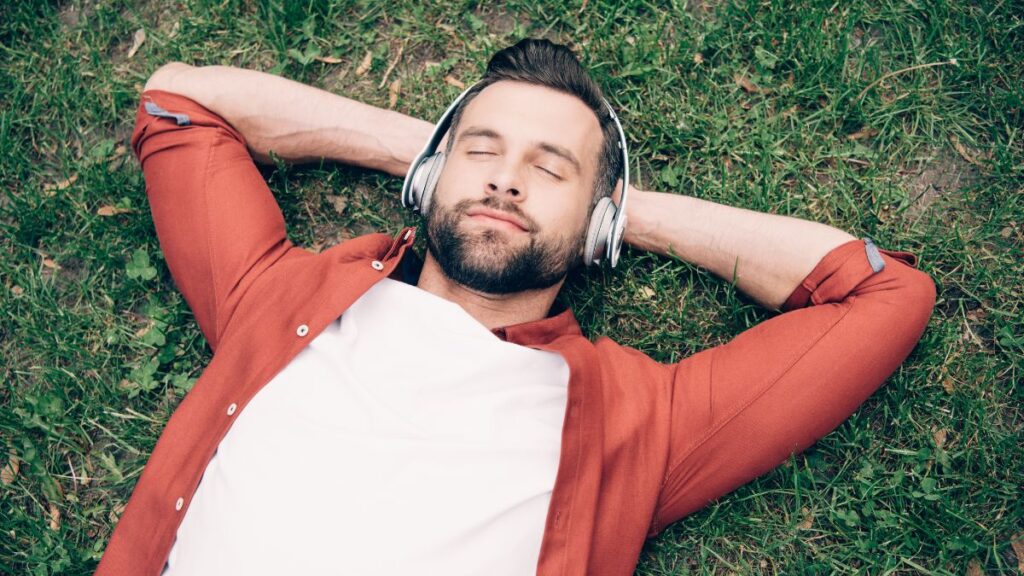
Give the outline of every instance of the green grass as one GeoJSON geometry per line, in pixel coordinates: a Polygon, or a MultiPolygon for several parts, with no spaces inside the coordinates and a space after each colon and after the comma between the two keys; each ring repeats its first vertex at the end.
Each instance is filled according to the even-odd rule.
{"type": "MultiPolygon", "coordinates": [[[[0,13],[0,465],[19,467],[0,484],[0,574],[84,574],[92,571],[166,419],[211,356],[170,278],[150,222],[140,170],[125,148],[140,88],[155,67],[170,60],[258,67],[387,107],[391,81],[402,79],[396,109],[434,119],[457,91],[444,77],[472,82],[492,52],[527,34],[573,42],[624,118],[640,186],[827,222],[890,247],[915,251],[939,286],[939,301],[928,330],[910,359],[846,424],[791,462],[670,528],[646,547],[637,574],[962,573],[1016,574],[1011,538],[1024,531],[1022,248],[1024,241],[1024,6],[1018,1],[953,2],[937,0],[857,2],[714,1],[654,4],[642,1],[514,2],[505,9],[474,3],[370,2],[99,2],[4,2],[0,13]],[[142,28],[147,39],[129,58],[134,33],[142,28]],[[363,76],[355,70],[369,49],[373,64],[363,76]],[[104,205],[125,208],[123,214],[98,215],[104,205]],[[316,55],[338,57],[337,65],[316,61],[316,55]]],[[[589,334],[610,334],[667,362],[720,342],[768,316],[727,285],[684,263],[627,250],[620,270],[577,277],[564,292],[589,334]]],[[[372,229],[393,229],[414,219],[400,210],[397,179],[332,165],[267,171],[296,242],[323,247],[372,229]],[[338,194],[348,199],[340,212],[332,200],[338,194]]]]}

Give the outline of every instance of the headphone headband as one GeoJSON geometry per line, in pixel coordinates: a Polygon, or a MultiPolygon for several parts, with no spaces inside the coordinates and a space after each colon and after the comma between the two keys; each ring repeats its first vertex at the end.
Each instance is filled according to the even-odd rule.
{"type": "MultiPolygon", "coordinates": [[[[437,160],[443,160],[443,152],[439,153],[437,149],[449,129],[455,112],[468,95],[478,86],[479,82],[461,92],[442,114],[424,148],[411,163],[402,186],[402,204],[418,213],[425,213],[429,206],[429,199],[441,165],[437,160]]],[[[626,138],[618,117],[606,98],[604,102],[618,133],[618,144],[622,158],[621,179],[622,185],[619,202],[613,214],[609,229],[605,230],[607,222],[593,223],[593,217],[607,218],[602,210],[602,216],[597,216],[598,209],[593,211],[590,228],[595,228],[595,232],[589,232],[585,258],[586,265],[598,264],[606,258],[612,268],[616,267],[619,258],[626,222],[626,212],[629,184],[629,159],[626,138]],[[593,234],[595,242],[591,247],[589,240],[593,234]]]]}

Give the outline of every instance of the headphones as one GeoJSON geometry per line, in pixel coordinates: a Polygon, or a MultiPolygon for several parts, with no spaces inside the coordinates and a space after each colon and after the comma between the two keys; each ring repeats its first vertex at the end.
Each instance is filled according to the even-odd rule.
{"type": "MultiPolygon", "coordinates": [[[[605,104],[617,130],[622,158],[621,182],[622,186],[619,205],[615,205],[610,197],[604,197],[599,200],[592,212],[584,245],[584,260],[586,265],[598,265],[606,259],[614,269],[618,261],[625,227],[629,177],[629,163],[626,139],[620,121],[606,99],[605,104]]],[[[450,127],[455,111],[466,97],[477,85],[473,85],[461,93],[447,108],[436,125],[425,147],[410,165],[402,187],[402,202],[404,206],[424,215],[428,213],[434,192],[445,162],[445,151],[438,151],[438,146],[450,127]]]]}

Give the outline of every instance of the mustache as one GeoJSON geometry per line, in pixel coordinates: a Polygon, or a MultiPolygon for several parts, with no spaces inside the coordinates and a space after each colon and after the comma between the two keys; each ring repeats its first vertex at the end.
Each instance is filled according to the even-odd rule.
{"type": "Polygon", "coordinates": [[[527,215],[513,202],[505,201],[493,196],[489,196],[480,201],[468,200],[462,200],[456,203],[453,210],[462,217],[471,209],[478,206],[483,207],[513,215],[521,221],[526,226],[526,231],[531,233],[535,231],[538,227],[535,221],[527,215]]]}

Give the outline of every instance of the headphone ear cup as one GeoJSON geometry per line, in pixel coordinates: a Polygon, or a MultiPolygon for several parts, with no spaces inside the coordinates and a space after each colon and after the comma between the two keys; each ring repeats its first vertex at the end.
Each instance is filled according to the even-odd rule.
{"type": "Polygon", "coordinates": [[[422,187],[417,186],[413,193],[416,194],[416,204],[418,211],[422,214],[427,214],[429,210],[434,192],[445,162],[445,152],[437,152],[424,160],[421,164],[416,175],[419,178],[422,170],[422,187]]]}
{"type": "Polygon", "coordinates": [[[584,260],[586,265],[598,264],[605,255],[605,249],[608,237],[611,232],[617,208],[611,198],[605,197],[599,200],[592,213],[584,246],[584,260]]]}

